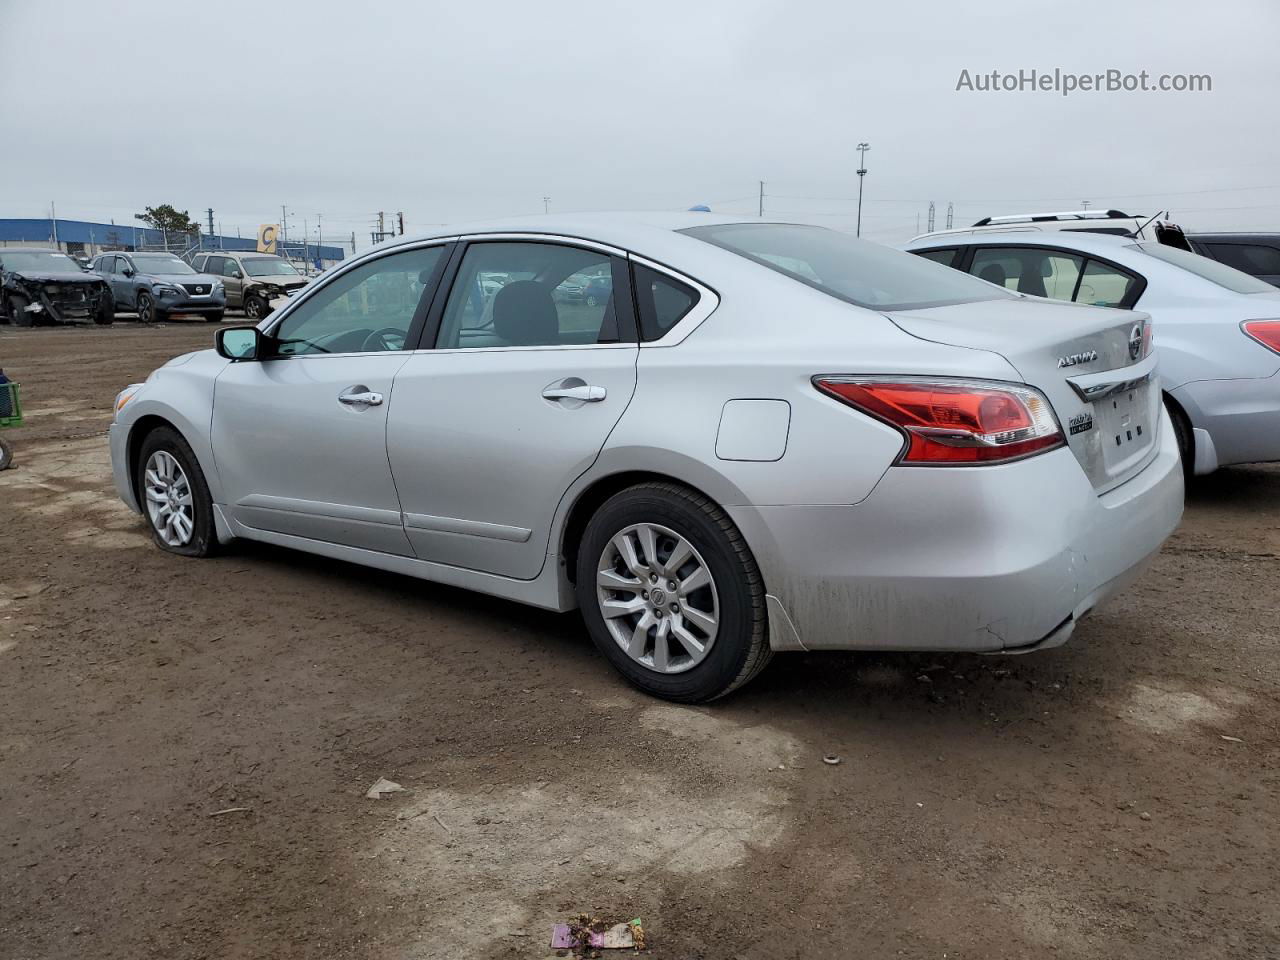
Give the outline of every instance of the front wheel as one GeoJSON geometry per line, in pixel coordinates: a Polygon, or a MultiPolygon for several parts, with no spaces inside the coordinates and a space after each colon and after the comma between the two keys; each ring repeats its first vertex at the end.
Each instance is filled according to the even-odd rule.
{"type": "Polygon", "coordinates": [[[33,314],[25,309],[29,304],[26,298],[11,293],[6,300],[6,308],[13,324],[19,327],[32,327],[34,320],[33,314]]]}
{"type": "Polygon", "coordinates": [[[246,318],[256,321],[262,319],[266,314],[268,309],[266,303],[261,297],[254,295],[245,297],[243,309],[246,318]]]}
{"type": "Polygon", "coordinates": [[[649,483],[626,489],[605,502],[588,524],[577,556],[576,589],[586,625],[597,647],[632,684],[653,695],[681,702],[703,702],[725,695],[753,678],[770,660],[763,580],[752,554],[732,520],[711,500],[677,484],[649,483]]]}
{"type": "Polygon", "coordinates": [[[221,323],[224,318],[224,311],[219,310],[205,315],[208,322],[221,323]]]}
{"type": "Polygon", "coordinates": [[[1189,481],[1194,473],[1194,458],[1195,454],[1193,437],[1190,425],[1187,421],[1185,415],[1170,402],[1166,405],[1174,431],[1180,455],[1184,476],[1189,481]]]}
{"type": "Polygon", "coordinates": [[[138,460],[136,481],[139,498],[156,544],[166,551],[189,557],[205,557],[215,552],[217,545],[210,494],[204,476],[191,449],[181,435],[166,426],[151,431],[143,441],[138,460]]]}
{"type": "Polygon", "coordinates": [[[113,324],[115,315],[114,310],[114,303],[109,295],[104,295],[99,301],[98,308],[94,315],[94,320],[95,324],[102,326],[113,324]]]}
{"type": "Polygon", "coordinates": [[[139,322],[143,324],[152,324],[156,319],[156,310],[154,300],[150,293],[141,290],[137,295],[137,303],[136,310],[139,322]]]}

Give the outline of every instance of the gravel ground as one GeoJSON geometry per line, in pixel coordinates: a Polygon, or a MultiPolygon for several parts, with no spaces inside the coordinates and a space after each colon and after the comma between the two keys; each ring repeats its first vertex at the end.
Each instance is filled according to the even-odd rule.
{"type": "Polygon", "coordinates": [[[24,386],[28,425],[8,432],[19,464],[0,476],[0,958],[545,958],[552,924],[582,911],[644,920],[653,957],[1239,958],[1280,956],[1280,794],[1277,706],[1280,618],[1280,468],[1227,469],[1192,486],[1184,524],[1137,585],[1086,620],[1068,647],[1024,657],[783,655],[750,687],[711,708],[682,708],[647,699],[625,686],[590,645],[577,619],[277,549],[242,544],[214,561],[189,561],[162,554],[112,492],[104,433],[114,392],[177,353],[209,344],[210,325],[0,330],[0,365],[24,386]],[[381,776],[406,788],[379,801],[364,793],[381,776]]]}

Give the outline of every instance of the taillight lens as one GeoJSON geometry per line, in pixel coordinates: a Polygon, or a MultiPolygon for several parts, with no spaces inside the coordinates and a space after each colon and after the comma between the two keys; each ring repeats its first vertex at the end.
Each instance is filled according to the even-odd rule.
{"type": "Polygon", "coordinates": [[[1143,325],[1141,354],[1140,359],[1144,359],[1150,355],[1153,345],[1153,329],[1152,320],[1146,319],[1143,325]]]}
{"type": "Polygon", "coordinates": [[[912,465],[981,464],[1005,462],[1062,446],[1066,441],[1046,397],[1037,390],[1025,386],[978,381],[905,378],[819,377],[813,380],[818,390],[904,431],[909,443],[899,462],[912,465]]]}
{"type": "Polygon", "coordinates": [[[1243,331],[1253,339],[1274,352],[1280,353],[1280,320],[1271,319],[1269,320],[1260,320],[1246,321],[1242,326],[1243,331]]]}

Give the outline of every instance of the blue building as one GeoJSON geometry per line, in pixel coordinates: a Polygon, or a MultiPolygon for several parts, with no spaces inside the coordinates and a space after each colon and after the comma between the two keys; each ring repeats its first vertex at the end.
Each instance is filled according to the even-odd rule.
{"type": "MultiPolygon", "coordinates": [[[[193,246],[192,240],[202,249],[256,250],[256,238],[201,235],[195,238],[170,234],[166,245],[166,236],[160,231],[146,227],[63,219],[21,218],[17,219],[0,219],[0,246],[35,246],[56,248],[70,254],[90,257],[107,250],[169,249],[176,253],[181,253],[193,246]]],[[[341,246],[290,241],[278,245],[278,254],[297,260],[304,259],[314,267],[319,259],[321,268],[326,268],[344,259],[345,253],[341,246]]]]}

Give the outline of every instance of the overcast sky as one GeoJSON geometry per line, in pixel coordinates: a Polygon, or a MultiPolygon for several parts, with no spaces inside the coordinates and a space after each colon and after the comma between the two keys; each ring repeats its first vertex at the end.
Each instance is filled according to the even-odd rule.
{"type": "Polygon", "coordinates": [[[128,223],[143,206],[171,203],[201,219],[210,205],[223,232],[250,234],[287,204],[291,238],[321,217],[324,236],[366,243],[375,211],[404,211],[408,228],[490,216],[551,211],[684,208],[702,202],[718,211],[755,212],[759,180],[765,180],[765,213],[854,229],[858,141],[868,141],[863,234],[892,243],[911,237],[935,200],[939,229],[953,200],[957,226],[982,216],[1093,205],[1147,214],[1168,207],[1178,222],[1200,228],[1280,229],[1280,56],[1280,3],[1270,0],[1127,2],[1008,0],[870,3],[647,1],[643,3],[574,2],[221,2],[0,0],[0,216],[45,217],[53,200],[59,217],[128,223]],[[961,72],[1055,70],[1211,74],[1211,93],[957,92],[961,72]]]}

